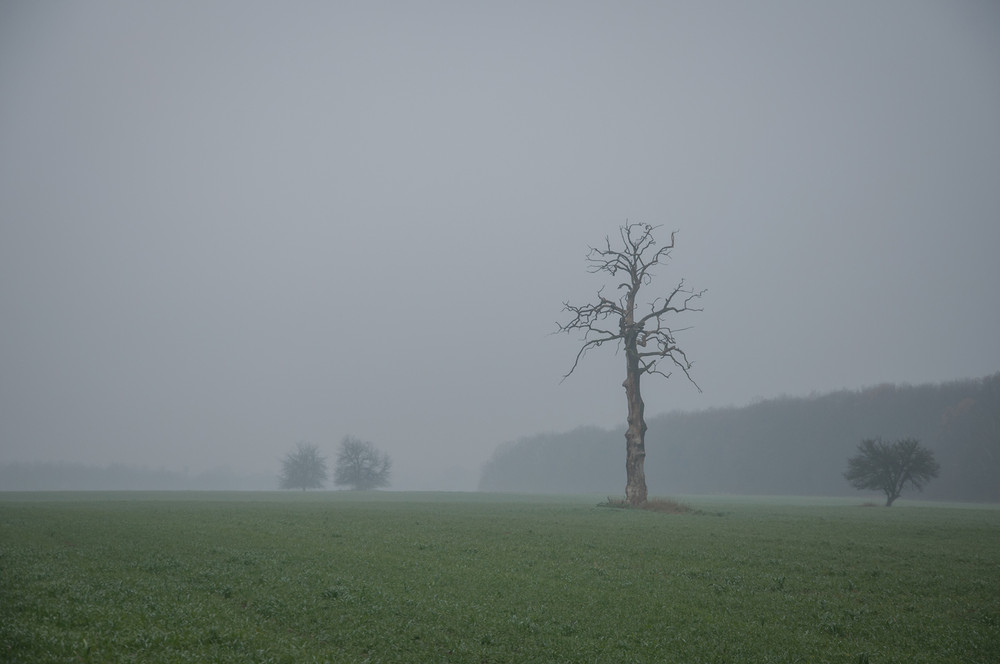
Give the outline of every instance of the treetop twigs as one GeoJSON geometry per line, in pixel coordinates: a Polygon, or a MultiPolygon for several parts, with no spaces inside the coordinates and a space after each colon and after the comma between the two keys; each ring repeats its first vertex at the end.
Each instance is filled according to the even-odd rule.
{"type": "Polygon", "coordinates": [[[616,302],[605,296],[603,287],[597,292],[596,301],[581,306],[564,302],[564,310],[572,314],[572,319],[564,324],[558,322],[558,332],[583,331],[583,342],[568,373],[563,376],[563,381],[574,372],[586,351],[608,342],[627,342],[630,337],[639,346],[650,349],[640,353],[642,373],[655,373],[665,377],[671,375],[657,367],[657,360],[667,358],[682,371],[691,383],[701,390],[690,374],[691,364],[686,355],[677,345],[674,338],[674,330],[662,324],[665,315],[703,311],[691,304],[702,297],[706,291],[695,291],[687,287],[683,278],[668,295],[654,298],[648,305],[648,313],[637,317],[636,302],[639,289],[652,281],[652,268],[666,262],[675,244],[676,230],[671,233],[669,242],[650,252],[657,245],[653,233],[659,227],[646,224],[628,223],[618,228],[622,247],[614,248],[608,235],[602,248],[590,246],[586,257],[589,273],[628,274],[628,279],[618,284],[616,290],[624,291],[616,302]],[[602,322],[609,318],[618,318],[618,331],[609,330],[602,322]],[[656,326],[646,331],[648,323],[656,326]]]}

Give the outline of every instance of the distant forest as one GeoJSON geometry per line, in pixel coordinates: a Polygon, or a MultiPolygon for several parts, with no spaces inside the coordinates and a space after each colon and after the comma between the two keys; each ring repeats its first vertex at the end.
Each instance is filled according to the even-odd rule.
{"type": "MultiPolygon", "coordinates": [[[[843,391],[801,398],[781,397],[747,406],[665,414],[648,419],[646,473],[651,496],[707,493],[794,495],[859,495],[841,475],[861,439],[880,436],[890,440],[914,436],[933,451],[941,466],[940,476],[928,484],[922,493],[907,490],[902,498],[1000,502],[1000,377],[999,373],[980,379],[914,386],[885,384],[857,391],[843,391]]],[[[478,489],[487,491],[558,493],[597,492],[618,495],[625,490],[624,420],[620,431],[586,427],[563,433],[538,434],[499,446],[483,469],[478,489]]]]}

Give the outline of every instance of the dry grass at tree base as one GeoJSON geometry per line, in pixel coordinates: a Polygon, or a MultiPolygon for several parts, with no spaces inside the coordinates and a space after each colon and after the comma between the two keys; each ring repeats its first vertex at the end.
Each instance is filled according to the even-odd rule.
{"type": "Polygon", "coordinates": [[[654,498],[636,506],[630,504],[623,498],[609,497],[605,503],[601,503],[600,506],[622,509],[638,509],[661,513],[672,514],[700,513],[698,511],[685,504],[675,500],[666,498],[654,498]]]}

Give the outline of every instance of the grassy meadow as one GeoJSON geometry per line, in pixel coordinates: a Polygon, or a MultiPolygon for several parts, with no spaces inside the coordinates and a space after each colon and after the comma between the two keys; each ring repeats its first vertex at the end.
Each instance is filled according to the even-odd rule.
{"type": "Polygon", "coordinates": [[[599,497],[526,497],[472,494],[332,493],[163,493],[0,494],[0,661],[7,662],[586,662],[709,662],[990,663],[1000,661],[1000,509],[981,506],[938,506],[902,501],[891,509],[860,507],[861,501],[686,499],[698,512],[676,515],[601,507],[599,497]]]}

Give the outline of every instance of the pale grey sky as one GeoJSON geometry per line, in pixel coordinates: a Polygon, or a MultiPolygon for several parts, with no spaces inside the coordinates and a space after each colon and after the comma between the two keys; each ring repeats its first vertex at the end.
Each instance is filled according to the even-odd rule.
{"type": "Polygon", "coordinates": [[[677,322],[703,394],[680,378],[643,383],[648,413],[746,404],[756,399],[894,382],[916,383],[983,376],[1000,366],[1000,6],[992,2],[242,2],[4,2],[0,18],[0,462],[61,460],[201,469],[225,464],[241,472],[277,471],[277,459],[301,439],[332,453],[346,433],[372,441],[395,458],[395,488],[473,488],[481,465],[499,442],[587,424],[624,427],[623,358],[604,348],[561,385],[578,346],[574,338],[552,335],[564,300],[584,301],[601,285],[585,272],[585,251],[627,219],[679,230],[674,259],[655,283],[669,290],[681,277],[707,292],[702,313],[677,322]]]}

